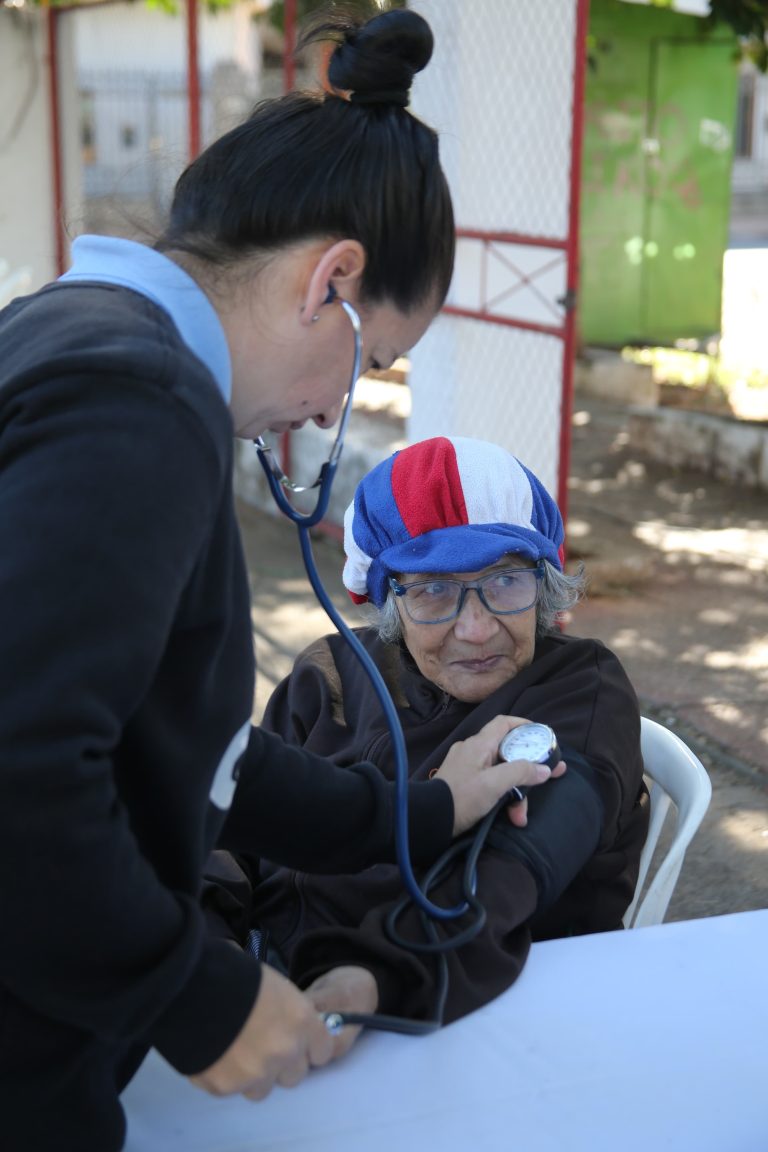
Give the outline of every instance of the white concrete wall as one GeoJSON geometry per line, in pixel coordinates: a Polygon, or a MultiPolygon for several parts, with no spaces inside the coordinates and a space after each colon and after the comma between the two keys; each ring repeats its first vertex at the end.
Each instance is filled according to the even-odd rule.
{"type": "MultiPolygon", "coordinates": [[[[145,239],[155,233],[167,210],[175,182],[189,158],[189,112],[187,95],[188,27],[184,3],[176,14],[150,9],[145,3],[116,3],[95,9],[86,7],[72,14],[83,119],[90,131],[90,144],[83,157],[86,204],[85,227],[145,239]]],[[[254,3],[244,2],[212,15],[201,3],[198,18],[198,58],[201,90],[200,111],[201,141],[203,147],[244,118],[260,94],[262,73],[261,33],[251,18],[254,3]]]]}
{"type": "MultiPolygon", "coordinates": [[[[671,467],[693,468],[739,485],[768,490],[768,430],[764,423],[746,423],[705,413],[666,408],[646,409],[633,407],[629,409],[628,433],[629,443],[635,449],[671,467]]],[[[738,500],[738,487],[734,492],[734,500],[738,500]]]]}
{"type": "Polygon", "coordinates": [[[768,248],[733,248],[725,252],[723,270],[723,298],[720,355],[723,366],[742,374],[746,382],[752,372],[768,375],[768,248]]]}
{"type": "MultiPolygon", "coordinates": [[[[182,72],[187,68],[187,44],[185,5],[180,3],[178,13],[172,14],[150,8],[142,3],[124,3],[82,10],[76,14],[77,65],[82,68],[182,72]]],[[[199,63],[201,71],[207,71],[219,63],[232,60],[246,71],[258,71],[261,57],[257,30],[250,18],[251,5],[238,4],[229,10],[210,13],[201,4],[198,21],[199,63]]]]}
{"type": "MultiPolygon", "coordinates": [[[[11,295],[41,286],[55,276],[54,200],[47,53],[46,15],[38,8],[10,9],[0,7],[0,224],[0,260],[7,268],[0,281],[15,277],[11,295]]],[[[76,145],[73,154],[73,137],[78,123],[71,104],[75,86],[70,40],[65,21],[60,19],[61,31],[59,59],[62,117],[66,120],[64,170],[65,216],[77,212],[79,183],[76,145]]]]}

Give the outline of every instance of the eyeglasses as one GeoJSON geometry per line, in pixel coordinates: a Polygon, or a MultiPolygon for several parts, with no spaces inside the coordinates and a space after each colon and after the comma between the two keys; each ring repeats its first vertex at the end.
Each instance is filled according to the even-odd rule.
{"type": "Polygon", "coordinates": [[[460,614],[468,592],[474,589],[485,608],[494,615],[509,615],[521,613],[532,607],[537,599],[538,583],[543,577],[544,569],[541,563],[534,568],[511,568],[498,570],[476,581],[467,582],[451,579],[435,578],[403,584],[390,577],[389,584],[395,595],[403,599],[407,614],[411,620],[418,623],[435,624],[452,620],[460,614]]]}

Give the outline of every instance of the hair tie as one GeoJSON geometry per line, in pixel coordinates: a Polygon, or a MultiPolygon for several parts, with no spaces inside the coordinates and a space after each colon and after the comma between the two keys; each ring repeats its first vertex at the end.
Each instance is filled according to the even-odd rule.
{"type": "Polygon", "coordinates": [[[381,91],[364,92],[360,93],[352,92],[349,98],[351,103],[372,105],[377,104],[387,105],[387,104],[400,106],[406,108],[409,102],[409,90],[383,90],[381,91]]]}

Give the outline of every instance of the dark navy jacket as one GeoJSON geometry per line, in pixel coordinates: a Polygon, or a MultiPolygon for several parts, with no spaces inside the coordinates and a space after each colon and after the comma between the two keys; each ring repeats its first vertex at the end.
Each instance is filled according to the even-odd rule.
{"type": "MultiPolygon", "coordinates": [[[[217,837],[233,850],[248,847],[301,869],[352,869],[392,857],[392,788],[370,764],[345,773],[250,726],[254,680],[249,588],[232,498],[232,419],[210,372],[185,344],[165,310],[125,287],[63,282],[11,304],[0,316],[0,1143],[7,1152],[117,1150],[125,1133],[118,1091],[152,1045],[183,1073],[199,1072],[220,1057],[239,1032],[258,994],[260,966],[225,943],[207,937],[198,898],[203,864],[217,837]]],[[[449,844],[453,819],[450,791],[424,784],[413,794],[414,840],[427,859],[449,844]]]]}

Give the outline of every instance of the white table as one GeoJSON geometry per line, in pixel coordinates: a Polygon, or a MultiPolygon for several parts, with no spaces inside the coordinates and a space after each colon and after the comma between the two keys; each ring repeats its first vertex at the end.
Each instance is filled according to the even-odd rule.
{"type": "Polygon", "coordinates": [[[506,994],[476,1013],[426,1038],[411,1038],[366,1033],[343,1062],[318,1071],[293,1090],[276,1089],[267,1100],[253,1105],[241,1098],[215,1099],[194,1089],[153,1053],[123,1096],[129,1123],[128,1152],[506,1152],[766,1152],[768,1148],[768,910],[534,945],[522,976],[506,994]]]}

